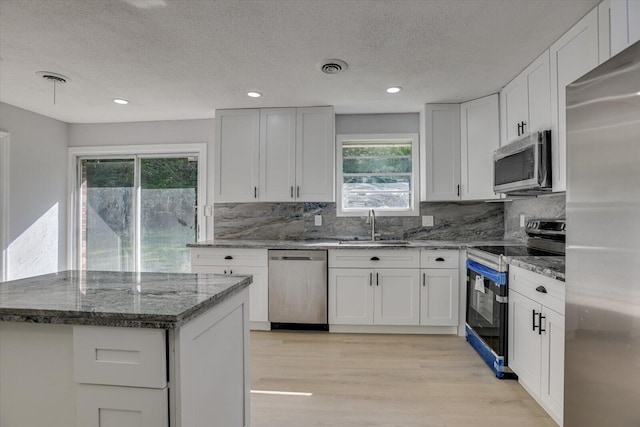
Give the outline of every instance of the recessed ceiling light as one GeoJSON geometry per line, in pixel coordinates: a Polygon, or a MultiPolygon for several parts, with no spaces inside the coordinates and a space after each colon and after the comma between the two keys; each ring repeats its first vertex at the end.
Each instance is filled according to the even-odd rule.
{"type": "Polygon", "coordinates": [[[402,89],[402,88],[398,86],[394,86],[386,89],[387,92],[392,94],[400,92],[402,89]]]}
{"type": "Polygon", "coordinates": [[[247,96],[254,98],[258,98],[262,96],[262,93],[261,93],[257,91],[249,91],[248,93],[247,91],[247,96]]]}
{"type": "Polygon", "coordinates": [[[113,99],[113,102],[117,104],[124,105],[128,104],[129,102],[128,100],[122,99],[113,99]]]}

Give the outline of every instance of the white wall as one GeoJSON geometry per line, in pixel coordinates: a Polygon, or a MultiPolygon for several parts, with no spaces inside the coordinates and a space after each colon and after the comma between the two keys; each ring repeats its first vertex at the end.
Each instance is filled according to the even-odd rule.
{"type": "Polygon", "coordinates": [[[337,135],[344,134],[378,134],[401,133],[419,133],[420,128],[419,123],[419,113],[394,113],[392,114],[364,114],[336,115],[336,119],[335,126],[337,135]]]}
{"type": "Polygon", "coordinates": [[[8,280],[63,270],[66,266],[66,181],[67,173],[66,162],[69,125],[65,123],[0,102],[0,129],[10,134],[10,159],[8,245],[8,280]]]}

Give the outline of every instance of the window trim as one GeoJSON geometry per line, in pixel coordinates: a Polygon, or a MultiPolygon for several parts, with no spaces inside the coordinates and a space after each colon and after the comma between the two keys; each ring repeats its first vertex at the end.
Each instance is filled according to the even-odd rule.
{"type": "Polygon", "coordinates": [[[10,173],[10,133],[0,130],[0,255],[0,282],[5,281],[9,278],[8,265],[8,250],[9,240],[8,236],[9,228],[9,193],[10,189],[9,185],[10,173]]]}
{"type": "Polygon", "coordinates": [[[391,134],[342,134],[336,135],[336,216],[341,217],[345,217],[366,216],[369,210],[368,208],[353,210],[344,210],[342,204],[343,164],[342,147],[344,142],[370,141],[373,140],[411,140],[412,148],[412,152],[411,156],[412,166],[411,178],[412,182],[411,209],[397,209],[375,210],[376,216],[419,216],[420,212],[420,205],[419,172],[420,168],[419,161],[419,135],[416,133],[393,133],[391,134]]]}
{"type": "Polygon", "coordinates": [[[98,146],[69,147],[67,161],[67,184],[69,199],[67,205],[67,263],[68,269],[79,269],[79,262],[80,254],[79,250],[81,237],[78,232],[79,197],[78,190],[78,162],[79,158],[116,157],[120,158],[135,157],[160,157],[164,156],[171,157],[182,155],[196,154],[198,158],[198,192],[197,219],[199,227],[198,232],[198,241],[212,240],[213,228],[207,226],[205,215],[205,208],[207,204],[207,175],[206,170],[207,160],[207,143],[188,143],[186,144],[158,144],[142,145],[98,146]]]}

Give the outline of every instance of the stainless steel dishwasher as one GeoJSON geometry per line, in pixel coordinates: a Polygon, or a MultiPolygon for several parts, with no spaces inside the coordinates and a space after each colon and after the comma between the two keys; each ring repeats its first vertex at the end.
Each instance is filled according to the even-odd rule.
{"type": "Polygon", "coordinates": [[[295,329],[328,330],[327,303],[327,251],[317,250],[269,250],[268,286],[269,290],[269,319],[272,329],[295,329]]]}

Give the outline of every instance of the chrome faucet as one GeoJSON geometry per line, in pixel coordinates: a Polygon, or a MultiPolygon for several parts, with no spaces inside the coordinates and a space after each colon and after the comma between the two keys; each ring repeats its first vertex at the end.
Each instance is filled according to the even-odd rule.
{"type": "Polygon", "coordinates": [[[370,209],[368,212],[368,216],[366,222],[366,224],[371,224],[371,241],[375,241],[376,236],[375,225],[375,220],[376,218],[374,209],[370,209]]]}

